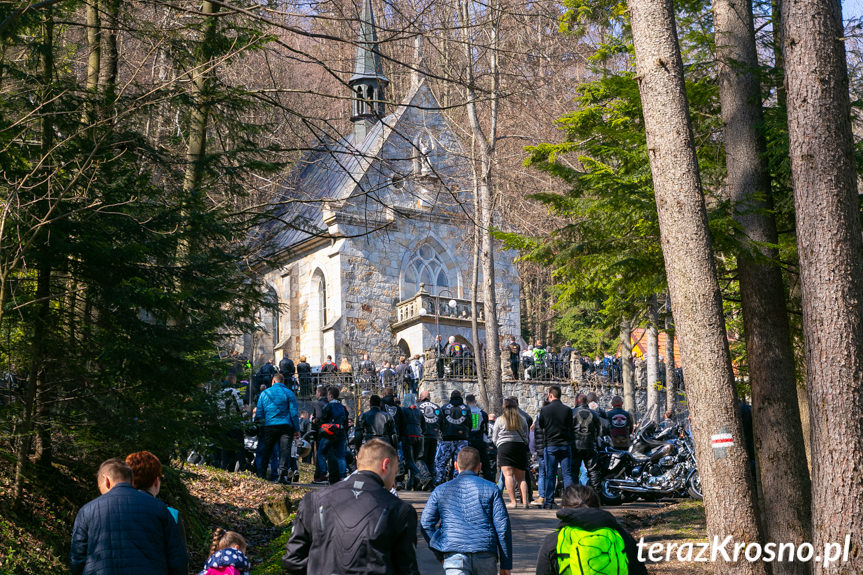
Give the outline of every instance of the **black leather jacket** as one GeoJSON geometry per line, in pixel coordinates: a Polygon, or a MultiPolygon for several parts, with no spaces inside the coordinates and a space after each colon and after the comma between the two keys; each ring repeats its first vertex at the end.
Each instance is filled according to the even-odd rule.
{"type": "Polygon", "coordinates": [[[395,400],[395,396],[391,395],[386,395],[381,398],[382,405],[382,409],[386,411],[393,419],[395,423],[397,431],[402,429],[402,423],[401,419],[402,415],[400,406],[396,405],[395,400]]]}
{"type": "Polygon", "coordinates": [[[349,573],[361,575],[419,575],[416,556],[417,514],[411,505],[398,499],[385,489],[379,476],[369,471],[361,471],[325,489],[307,494],[300,504],[282,563],[289,574],[306,575],[330,575],[336,573],[349,573]]]}
{"type": "Polygon", "coordinates": [[[377,438],[388,442],[396,448],[398,445],[398,441],[395,423],[392,417],[385,411],[374,405],[366,412],[361,415],[357,424],[355,439],[358,444],[377,438]]]}
{"type": "Polygon", "coordinates": [[[401,417],[402,427],[399,431],[400,436],[403,438],[407,436],[420,437],[424,437],[424,428],[425,424],[423,416],[417,407],[401,407],[401,417]]]}
{"type": "Polygon", "coordinates": [[[438,439],[440,436],[440,426],[439,421],[441,413],[440,406],[430,401],[427,400],[420,403],[418,407],[422,414],[425,421],[424,432],[424,437],[431,439],[438,439]]]}
{"type": "Polygon", "coordinates": [[[455,401],[447,404],[442,408],[439,422],[441,430],[441,440],[448,441],[467,440],[471,429],[471,413],[469,408],[465,405],[461,399],[456,399],[455,401]]]}

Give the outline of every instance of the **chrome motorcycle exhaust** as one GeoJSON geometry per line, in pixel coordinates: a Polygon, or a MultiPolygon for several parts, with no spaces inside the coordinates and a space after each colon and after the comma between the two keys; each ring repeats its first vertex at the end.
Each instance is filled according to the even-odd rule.
{"type": "Polygon", "coordinates": [[[679,486],[666,489],[644,487],[638,484],[635,480],[627,479],[621,479],[619,480],[608,480],[607,485],[615,489],[632,493],[646,493],[662,495],[671,494],[680,489],[679,486]]]}

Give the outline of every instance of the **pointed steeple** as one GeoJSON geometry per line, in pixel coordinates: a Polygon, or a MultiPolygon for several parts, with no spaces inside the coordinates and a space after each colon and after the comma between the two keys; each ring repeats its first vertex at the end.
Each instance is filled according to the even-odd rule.
{"type": "Polygon", "coordinates": [[[378,48],[378,42],[374,14],[370,0],[363,0],[360,18],[360,27],[354,73],[348,82],[353,94],[353,106],[351,120],[354,125],[354,145],[359,146],[373,126],[385,113],[385,89],[389,82],[383,73],[381,58],[378,48]]]}

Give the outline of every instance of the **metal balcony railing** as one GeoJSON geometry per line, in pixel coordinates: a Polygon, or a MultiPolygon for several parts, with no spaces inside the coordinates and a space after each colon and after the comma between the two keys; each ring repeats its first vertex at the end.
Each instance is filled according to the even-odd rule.
{"type": "MultiPolygon", "coordinates": [[[[472,316],[470,300],[455,298],[437,297],[422,290],[413,297],[397,304],[397,323],[400,324],[417,318],[432,321],[436,318],[440,321],[450,320],[470,322],[472,316]]],[[[482,323],[485,319],[483,303],[477,301],[477,320],[482,323]]]]}

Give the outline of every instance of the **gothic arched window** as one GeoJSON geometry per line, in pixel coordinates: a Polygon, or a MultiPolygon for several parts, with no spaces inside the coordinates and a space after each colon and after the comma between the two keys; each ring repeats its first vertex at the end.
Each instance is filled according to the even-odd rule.
{"type": "Polygon", "coordinates": [[[415,295],[419,290],[419,284],[424,283],[426,291],[436,295],[441,288],[454,288],[455,284],[450,277],[449,271],[438,252],[431,243],[423,243],[410,257],[404,270],[402,286],[402,299],[406,299],[415,295]]]}
{"type": "Polygon", "coordinates": [[[326,282],[322,272],[318,269],[314,275],[313,281],[316,285],[316,293],[318,314],[318,318],[321,328],[327,324],[327,299],[326,282]]]}

